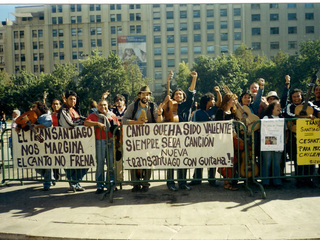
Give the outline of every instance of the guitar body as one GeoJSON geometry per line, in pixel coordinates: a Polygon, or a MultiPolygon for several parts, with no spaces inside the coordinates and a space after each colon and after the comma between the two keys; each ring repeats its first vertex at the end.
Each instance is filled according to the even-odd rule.
{"type": "MultiPolygon", "coordinates": [[[[238,108],[237,108],[236,112],[236,116],[246,125],[249,132],[253,131],[252,130],[252,125],[258,120],[260,120],[260,118],[251,112],[250,108],[247,106],[242,106],[242,110],[238,108]],[[244,115],[247,115],[247,117],[244,117],[244,115]],[[242,113],[244,112],[245,114],[242,113]]],[[[254,131],[258,130],[260,128],[260,124],[256,124],[254,128],[254,131]]]]}
{"type": "MultiPolygon", "coordinates": [[[[240,173],[241,177],[246,177],[246,173],[245,158],[245,152],[243,151],[241,155],[242,161],[241,160],[240,173]]],[[[248,177],[251,178],[253,174],[252,163],[252,152],[250,149],[248,159],[248,177]]],[[[259,169],[257,164],[255,161],[254,166],[254,171],[255,177],[258,176],[259,173],[259,169]]]]}
{"type": "Polygon", "coordinates": [[[304,105],[302,104],[298,105],[295,108],[295,115],[312,115],[314,111],[314,109],[312,107],[308,106],[304,107],[304,105]],[[304,109],[305,108],[307,109],[304,109]]]}
{"type": "Polygon", "coordinates": [[[163,108],[164,115],[164,121],[167,122],[179,122],[179,118],[177,113],[178,109],[178,103],[176,101],[169,99],[168,100],[163,108]]]}
{"type": "Polygon", "coordinates": [[[36,113],[33,111],[28,111],[24,113],[15,120],[15,123],[19,125],[20,126],[22,130],[26,131],[31,130],[35,135],[35,139],[39,141],[40,143],[44,142],[44,138],[39,134],[37,132],[32,125],[32,124],[36,123],[38,117],[36,113]]]}

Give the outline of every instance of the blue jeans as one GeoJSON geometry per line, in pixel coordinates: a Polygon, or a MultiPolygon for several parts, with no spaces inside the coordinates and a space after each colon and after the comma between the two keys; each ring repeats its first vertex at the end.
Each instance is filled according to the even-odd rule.
{"type": "MultiPolygon", "coordinates": [[[[275,177],[279,177],[280,175],[280,164],[281,160],[282,152],[270,151],[263,151],[262,154],[263,161],[262,162],[262,177],[268,177],[270,172],[270,168],[272,169],[272,173],[271,176],[275,177]]],[[[282,182],[280,178],[275,178],[274,177],[273,182],[275,185],[280,185],[282,182]]],[[[262,179],[262,184],[268,185],[270,183],[269,180],[270,179],[262,179]]]]}
{"type": "Polygon", "coordinates": [[[79,181],[81,181],[86,174],[88,170],[89,169],[65,169],[67,180],[68,178],[70,187],[74,187],[75,188],[80,186],[79,181]]]}
{"type": "Polygon", "coordinates": [[[96,173],[97,189],[102,189],[106,186],[105,184],[105,180],[108,181],[108,173],[110,169],[110,181],[114,183],[114,160],[113,143],[112,139],[108,139],[108,144],[109,158],[107,158],[107,147],[106,149],[107,144],[107,140],[105,139],[99,139],[101,140],[96,140],[96,169],[96,173]],[[107,162],[107,166],[108,170],[106,174],[106,178],[104,178],[104,167],[107,162]],[[109,162],[106,161],[109,160],[109,162]]]}
{"type": "Polygon", "coordinates": [[[54,180],[52,169],[36,169],[37,174],[38,172],[44,179],[43,186],[46,190],[46,188],[49,189],[51,185],[51,180],[54,180]]]}

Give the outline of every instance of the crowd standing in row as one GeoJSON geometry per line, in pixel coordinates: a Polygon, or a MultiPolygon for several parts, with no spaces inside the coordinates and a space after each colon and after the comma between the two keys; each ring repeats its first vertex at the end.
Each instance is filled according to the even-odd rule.
{"type": "MultiPolygon", "coordinates": [[[[71,128],[82,125],[95,127],[96,147],[96,168],[97,194],[103,193],[110,179],[113,186],[114,182],[113,142],[112,138],[114,129],[121,124],[143,124],[173,121],[180,122],[186,122],[190,121],[201,122],[208,121],[239,120],[245,123],[249,129],[251,123],[246,120],[251,118],[251,114],[259,119],[274,118],[320,118],[320,85],[314,87],[314,93],[315,101],[306,103],[314,110],[311,114],[297,115],[294,108],[304,103],[304,95],[300,89],[293,89],[290,93],[290,76],[286,75],[281,99],[275,91],[270,91],[264,98],[264,79],[260,78],[258,83],[252,83],[249,90],[243,92],[239,98],[231,92],[226,92],[222,98],[219,87],[213,89],[217,96],[217,103],[213,93],[206,93],[201,97],[199,108],[192,112],[196,90],[197,72],[191,72],[192,80],[187,94],[181,89],[177,89],[162,102],[158,105],[151,101],[152,93],[148,86],[141,87],[136,100],[127,106],[125,97],[118,93],[114,99],[113,106],[109,106],[106,99],[109,93],[105,93],[98,102],[92,101],[89,107],[89,114],[87,118],[81,115],[77,93],[68,90],[63,97],[63,104],[57,99],[53,100],[50,114],[44,100],[34,102],[32,109],[37,115],[37,122],[33,125],[35,129],[56,126],[71,128]],[[104,176],[107,154],[108,152],[110,161],[107,165],[110,176],[104,176]],[[173,117],[168,117],[167,106],[173,106],[173,117]],[[247,115],[242,115],[244,110],[247,115]],[[107,142],[107,133],[109,141],[107,142]]],[[[167,188],[172,191],[178,191],[178,189],[191,190],[191,186],[201,183],[203,169],[195,169],[192,182],[186,183],[186,169],[177,169],[178,187],[174,184],[174,169],[167,169],[167,188]]],[[[281,175],[281,160],[285,157],[283,152],[268,151],[262,153],[261,166],[261,176],[266,177],[270,175],[276,177],[281,175]]],[[[145,192],[149,190],[151,173],[150,169],[136,169],[130,171],[133,187],[132,192],[141,191],[145,192]],[[139,182],[140,178],[145,181],[139,182]]],[[[84,191],[83,187],[79,184],[89,169],[65,169],[66,176],[69,181],[69,192],[84,191]]],[[[296,147],[296,136],[294,132],[292,141],[293,149],[289,157],[294,163],[296,175],[312,175],[315,165],[303,166],[297,166],[296,147]]],[[[38,169],[37,171],[44,179],[44,190],[49,190],[54,181],[59,179],[59,169],[38,169]]],[[[226,178],[235,178],[237,162],[235,160],[233,168],[218,169],[219,173],[226,178]]],[[[216,168],[208,168],[209,185],[216,186],[215,178],[216,168]]],[[[238,190],[237,181],[224,181],[224,188],[228,190],[238,190]]],[[[312,185],[312,178],[297,178],[297,186],[312,185]]],[[[19,110],[14,110],[12,115],[13,119],[12,125],[19,133],[19,125],[15,127],[15,121],[20,114],[19,110]]],[[[259,137],[257,136],[254,143],[257,157],[259,155],[259,137]]],[[[274,186],[282,186],[281,178],[272,179],[274,186]]],[[[266,186],[270,185],[270,180],[262,178],[262,183],[266,186]]],[[[234,139],[242,140],[234,131],[234,139]]],[[[2,115],[1,123],[5,123],[5,116],[2,115]]],[[[172,71],[168,77],[168,82],[172,75],[172,71]]],[[[256,130],[253,134],[260,134],[256,130]]]]}

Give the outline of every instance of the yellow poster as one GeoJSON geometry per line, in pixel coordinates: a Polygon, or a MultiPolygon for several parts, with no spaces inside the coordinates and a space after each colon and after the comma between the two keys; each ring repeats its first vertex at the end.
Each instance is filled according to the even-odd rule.
{"type": "Polygon", "coordinates": [[[297,119],[297,132],[296,130],[297,137],[297,165],[309,165],[320,164],[320,134],[319,119],[313,119],[315,120],[307,119],[297,119]]]}

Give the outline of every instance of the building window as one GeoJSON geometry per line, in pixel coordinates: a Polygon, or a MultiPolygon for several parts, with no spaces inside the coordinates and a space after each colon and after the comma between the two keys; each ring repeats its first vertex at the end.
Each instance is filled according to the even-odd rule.
{"type": "Polygon", "coordinates": [[[117,33],[120,34],[122,33],[122,26],[117,26],[117,33]]]}
{"type": "Polygon", "coordinates": [[[20,50],[25,50],[25,44],[26,43],[22,42],[20,44],[20,50]]]}
{"type": "Polygon", "coordinates": [[[136,28],[136,33],[141,33],[141,25],[137,25],[136,28]]]}
{"type": "Polygon", "coordinates": [[[279,19],[279,14],[270,14],[270,21],[278,21],[279,19]]]}
{"type": "Polygon", "coordinates": [[[52,24],[55,25],[57,24],[57,18],[56,17],[52,17],[52,24]]]}
{"type": "Polygon", "coordinates": [[[260,21],[260,14],[252,14],[251,17],[251,21],[260,21]]]}
{"type": "Polygon", "coordinates": [[[234,35],[234,40],[241,40],[241,32],[235,32],[234,35]]]}
{"type": "Polygon", "coordinates": [[[121,4],[116,4],[116,8],[117,10],[121,10],[121,4]]]}
{"type": "Polygon", "coordinates": [[[234,11],[234,16],[241,16],[241,9],[239,8],[235,8],[234,11]]]}
{"type": "Polygon", "coordinates": [[[62,6],[63,5],[58,5],[58,12],[62,13],[61,12],[63,11],[62,6]]]}
{"type": "Polygon", "coordinates": [[[59,41],[59,48],[64,48],[64,41],[59,41]]]}
{"type": "Polygon", "coordinates": [[[193,29],[196,30],[200,30],[201,29],[201,25],[200,22],[197,22],[193,23],[193,29]]]}
{"type": "Polygon", "coordinates": [[[90,15],[90,23],[94,23],[95,21],[95,16],[94,15],[90,15]]]}
{"type": "Polygon", "coordinates": [[[34,65],[34,73],[38,73],[39,69],[39,66],[38,65],[34,65]]]}
{"type": "Polygon", "coordinates": [[[116,46],[116,42],[117,44],[116,38],[111,38],[111,46],[116,46]]]}
{"type": "Polygon", "coordinates": [[[288,49],[297,49],[297,42],[295,41],[289,41],[288,44],[288,49]]]}
{"type": "Polygon", "coordinates": [[[287,7],[290,8],[296,8],[296,4],[294,4],[290,3],[292,4],[287,4],[287,7]]]}
{"type": "Polygon", "coordinates": [[[194,46],[194,54],[201,54],[201,46],[194,46]]]}
{"type": "Polygon", "coordinates": [[[167,23],[167,31],[174,31],[174,24],[172,23],[167,23]]]}
{"type": "Polygon", "coordinates": [[[77,48],[77,41],[76,40],[72,40],[72,48],[77,48]]]}
{"type": "Polygon", "coordinates": [[[194,42],[201,42],[201,35],[199,34],[195,34],[194,37],[194,42]]]}
{"type": "Polygon", "coordinates": [[[71,16],[71,24],[75,24],[76,22],[76,17],[75,16],[71,16]]]}
{"type": "Polygon", "coordinates": [[[60,52],[59,55],[60,60],[64,60],[64,52],[60,52]]]}
{"type": "Polygon", "coordinates": [[[154,36],[154,43],[161,43],[161,36],[154,36]]]}
{"type": "Polygon", "coordinates": [[[188,42],[188,38],[187,35],[180,35],[180,41],[181,43],[186,42],[188,42]]]}
{"type": "Polygon", "coordinates": [[[207,36],[207,41],[209,42],[210,41],[214,41],[214,34],[212,33],[208,33],[207,36]]]}
{"type": "Polygon", "coordinates": [[[39,41],[39,49],[43,49],[44,47],[43,41],[39,41]]]}
{"type": "Polygon", "coordinates": [[[270,29],[270,33],[271,35],[275,34],[279,34],[279,27],[271,27],[270,29]]]}
{"type": "Polygon", "coordinates": [[[220,28],[223,29],[227,29],[228,25],[227,27],[227,21],[221,21],[220,24],[220,28]]]}
{"type": "Polygon", "coordinates": [[[43,30],[38,30],[38,36],[39,38],[43,37],[43,30]]]}
{"type": "Polygon", "coordinates": [[[18,31],[14,31],[14,39],[17,39],[18,37],[18,31]]]}
{"type": "Polygon", "coordinates": [[[310,3],[306,3],[305,6],[305,8],[314,8],[314,4],[310,3]]]}
{"type": "Polygon", "coordinates": [[[77,16],[77,23],[82,23],[82,16],[77,16]]]}
{"type": "Polygon", "coordinates": [[[288,20],[297,20],[297,18],[296,13],[288,13],[288,20]]]}
{"type": "Polygon", "coordinates": [[[180,47],[180,53],[183,54],[188,54],[188,47],[180,47]]]}
{"type": "Polygon", "coordinates": [[[52,32],[52,37],[57,37],[57,29],[53,29],[52,32]]]}
{"type": "Polygon", "coordinates": [[[52,13],[56,13],[56,5],[52,5],[51,7],[51,11],[52,13]]]}
{"type": "Polygon", "coordinates": [[[174,43],[174,35],[168,35],[167,38],[167,43],[174,43]]]}
{"type": "Polygon", "coordinates": [[[63,37],[64,33],[63,35],[63,29],[59,29],[58,31],[59,35],[59,37],[63,37]]]}
{"type": "Polygon", "coordinates": [[[153,4],[153,8],[160,8],[160,4],[153,4]]]}
{"type": "Polygon", "coordinates": [[[102,28],[101,27],[97,27],[96,30],[96,34],[98,35],[102,35],[102,28]]]}
{"type": "Polygon", "coordinates": [[[272,9],[278,9],[279,8],[279,4],[269,4],[269,8],[272,9]]]}
{"type": "Polygon", "coordinates": [[[89,7],[89,11],[94,11],[94,4],[90,4],[89,7]]]}
{"type": "Polygon", "coordinates": [[[167,12],[166,13],[166,18],[169,19],[173,19],[174,17],[173,11],[169,11],[167,12]]]}
{"type": "Polygon", "coordinates": [[[75,12],[75,4],[71,4],[70,6],[70,10],[71,12],[75,12]]]}
{"type": "Polygon", "coordinates": [[[160,24],[154,24],[153,29],[154,32],[160,32],[161,31],[161,27],[160,24]]]}
{"type": "Polygon", "coordinates": [[[135,17],[134,19],[134,14],[132,13],[130,13],[129,17],[130,21],[134,21],[135,17]]]}
{"type": "Polygon", "coordinates": [[[58,17],[58,24],[63,24],[63,17],[58,17]]]}
{"type": "Polygon", "coordinates": [[[288,27],[288,34],[297,34],[297,27],[288,27]]]}
{"type": "Polygon", "coordinates": [[[95,35],[96,33],[96,29],[93,27],[91,27],[90,30],[90,35],[95,35]]]}
{"type": "Polygon", "coordinates": [[[140,21],[141,19],[141,14],[140,13],[136,13],[136,21],[140,21]]]}
{"type": "Polygon", "coordinates": [[[134,34],[135,32],[135,26],[133,25],[131,26],[130,27],[130,34],[134,34]]]}
{"type": "Polygon", "coordinates": [[[97,45],[98,47],[102,47],[102,39],[97,39],[97,45]]]}
{"type": "Polygon", "coordinates": [[[153,12],[153,19],[156,20],[160,19],[160,12],[153,12]]]}
{"type": "Polygon", "coordinates": [[[208,9],[207,12],[207,17],[214,17],[214,13],[213,9],[208,9]]]}
{"type": "Polygon", "coordinates": [[[20,61],[19,54],[15,54],[15,61],[18,62],[20,61]]]}
{"type": "Polygon", "coordinates": [[[20,57],[21,62],[25,62],[25,54],[21,54],[20,57]]]}
{"type": "Polygon", "coordinates": [[[91,47],[96,47],[96,40],[95,39],[91,39],[91,47]]]}
{"type": "Polygon", "coordinates": [[[226,17],[227,15],[227,9],[220,9],[220,16],[222,17],[226,17]]]}
{"type": "Polygon", "coordinates": [[[58,48],[58,42],[57,41],[53,41],[53,47],[54,49],[58,48]]]}
{"type": "Polygon", "coordinates": [[[154,67],[162,67],[162,63],[160,59],[156,59],[158,60],[154,60],[154,67]]]}
{"type": "MultiPolygon", "coordinates": [[[[110,20],[111,22],[115,22],[115,14],[110,14],[110,20]]],[[[90,17],[91,17],[91,16],[90,15],[90,17]]]]}
{"type": "Polygon", "coordinates": [[[44,53],[39,53],[39,60],[42,61],[44,60],[44,53]]]}
{"type": "Polygon", "coordinates": [[[182,31],[187,30],[187,23],[180,23],[180,30],[182,31]]]}
{"type": "Polygon", "coordinates": [[[306,34],[313,34],[314,32],[314,26],[306,26],[306,34]]]}
{"type": "Polygon", "coordinates": [[[260,9],[260,4],[251,4],[251,9],[260,9]]]}
{"type": "Polygon", "coordinates": [[[109,8],[111,9],[109,10],[115,10],[115,4],[111,4],[109,8]]]}
{"type": "Polygon", "coordinates": [[[314,13],[305,13],[305,20],[314,20],[314,13]]]}
{"type": "Polygon", "coordinates": [[[19,43],[14,43],[14,50],[19,50],[19,43]]]}
{"type": "Polygon", "coordinates": [[[207,46],[207,52],[208,54],[213,53],[214,53],[214,46],[207,46]]]}
{"type": "Polygon", "coordinates": [[[220,36],[220,40],[223,41],[227,41],[228,39],[228,33],[221,33],[220,36]]]}
{"type": "Polygon", "coordinates": [[[261,29],[259,28],[252,28],[252,35],[260,35],[261,33],[261,29]]]}
{"type": "Polygon", "coordinates": [[[111,34],[115,34],[116,32],[115,26],[111,26],[111,34]]]}
{"type": "Polygon", "coordinates": [[[241,28],[241,20],[234,20],[234,28],[241,28]]]}
{"type": "Polygon", "coordinates": [[[33,49],[38,49],[38,45],[37,42],[33,42],[33,49]]]}
{"type": "Polygon", "coordinates": [[[71,36],[76,36],[76,28],[72,28],[71,31],[71,36]]]}
{"type": "MultiPolygon", "coordinates": [[[[117,17],[117,21],[122,21],[122,15],[121,14],[117,14],[116,17],[117,17]]],[[[101,22],[101,15],[97,15],[96,18],[97,22],[101,22]]]]}
{"type": "Polygon", "coordinates": [[[161,48],[154,48],[154,54],[155,56],[160,55],[161,55],[161,48]]]}
{"type": "Polygon", "coordinates": [[[223,53],[228,53],[228,46],[223,45],[223,46],[220,47],[220,52],[223,53]]]}
{"type": "Polygon", "coordinates": [[[168,59],[168,67],[175,67],[175,60],[173,59],[168,59]]]}
{"type": "Polygon", "coordinates": [[[77,4],[77,11],[80,12],[81,12],[82,8],[83,7],[79,4],[77,4]]]}
{"type": "Polygon", "coordinates": [[[83,46],[83,41],[82,40],[78,40],[78,48],[82,48],[83,46]]]}
{"type": "Polygon", "coordinates": [[[174,55],[174,48],[173,47],[169,47],[168,49],[167,47],[167,55],[174,55]]]}
{"type": "Polygon", "coordinates": [[[193,13],[193,17],[196,18],[200,18],[200,10],[194,10],[193,13]]]}
{"type": "Polygon", "coordinates": [[[78,28],[77,31],[78,29],[78,36],[82,36],[83,34],[82,28],[78,28]]]}
{"type": "MultiPolygon", "coordinates": [[[[158,79],[162,79],[162,72],[155,72],[155,79],[160,80],[158,79]]],[[[162,87],[160,84],[161,88],[160,90],[159,88],[159,92],[162,91],[162,87]]]]}
{"type": "Polygon", "coordinates": [[[187,18],[187,11],[180,11],[180,18],[182,19],[187,18]]]}
{"type": "Polygon", "coordinates": [[[207,22],[207,30],[214,29],[214,22],[213,21],[211,22],[207,22]]]}
{"type": "Polygon", "coordinates": [[[38,59],[38,55],[39,54],[35,53],[33,55],[33,61],[37,61],[38,59]]]}
{"type": "Polygon", "coordinates": [[[271,42],[270,45],[270,49],[279,49],[279,42],[271,42]]]}

